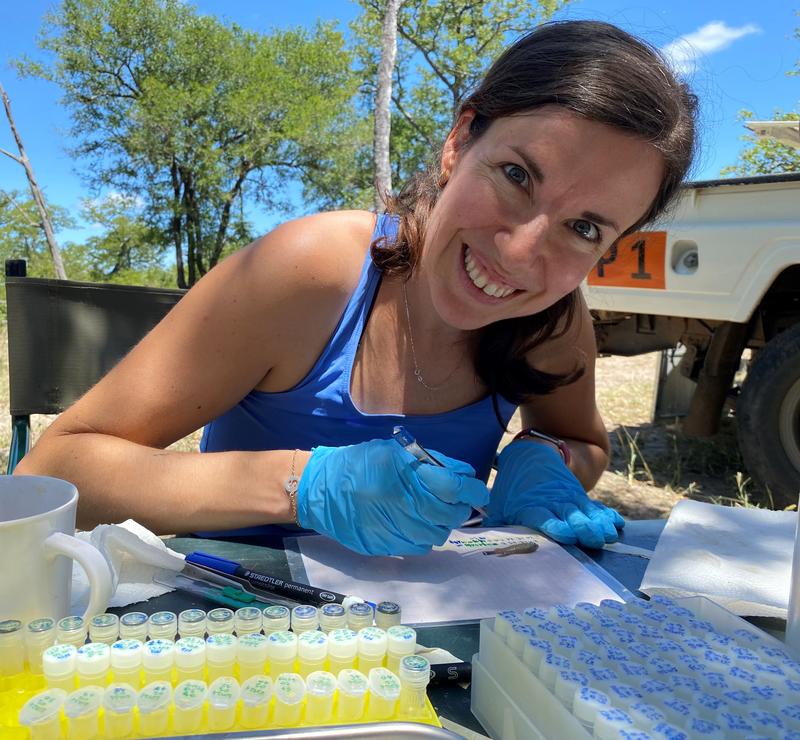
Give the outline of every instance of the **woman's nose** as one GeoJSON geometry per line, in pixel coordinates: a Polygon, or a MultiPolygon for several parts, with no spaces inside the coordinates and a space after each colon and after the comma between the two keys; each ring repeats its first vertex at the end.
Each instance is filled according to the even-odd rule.
{"type": "Polygon", "coordinates": [[[538,214],[530,219],[511,224],[497,231],[495,239],[497,248],[503,262],[507,266],[521,267],[533,264],[543,251],[548,231],[549,219],[545,214],[538,214]]]}

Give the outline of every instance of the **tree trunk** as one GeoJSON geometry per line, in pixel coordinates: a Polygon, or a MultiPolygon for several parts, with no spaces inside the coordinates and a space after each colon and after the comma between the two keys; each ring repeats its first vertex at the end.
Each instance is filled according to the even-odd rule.
{"type": "Polygon", "coordinates": [[[59,279],[66,280],[67,278],[63,263],[47,210],[44,196],[35,178],[32,167],[26,153],[20,136],[18,132],[12,115],[10,101],[4,89],[0,84],[0,92],[8,121],[19,151],[19,157],[1,149],[0,151],[19,163],[25,170],[31,192],[39,213],[41,221],[41,226],[44,232],[53,263],[56,275],[59,279]]]}
{"type": "Polygon", "coordinates": [[[381,57],[379,63],[374,118],[373,156],[374,158],[376,195],[375,202],[376,211],[381,212],[385,203],[385,196],[392,191],[390,159],[391,106],[392,77],[397,51],[397,24],[399,10],[403,0],[385,0],[381,45],[381,57]]]}

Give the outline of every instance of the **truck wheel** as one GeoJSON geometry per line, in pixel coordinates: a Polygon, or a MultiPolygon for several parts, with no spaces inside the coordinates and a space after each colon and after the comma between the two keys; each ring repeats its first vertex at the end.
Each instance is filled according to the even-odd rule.
{"type": "Polygon", "coordinates": [[[800,488],[800,324],[775,336],[759,352],[748,373],[736,405],[737,431],[740,450],[751,477],[770,490],[776,509],[798,503],[800,488]]]}

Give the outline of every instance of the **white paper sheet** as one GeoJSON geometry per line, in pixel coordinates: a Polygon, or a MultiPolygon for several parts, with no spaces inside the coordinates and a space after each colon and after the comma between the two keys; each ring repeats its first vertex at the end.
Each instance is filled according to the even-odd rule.
{"type": "Polygon", "coordinates": [[[360,555],[325,537],[319,536],[299,537],[298,541],[307,577],[311,584],[344,593],[357,595],[371,601],[390,600],[401,604],[404,624],[416,624],[488,618],[505,609],[521,610],[530,606],[549,607],[559,602],[571,606],[580,601],[596,603],[604,599],[621,599],[614,591],[557,544],[522,527],[454,529],[447,544],[425,556],[403,557],[377,557],[360,555]],[[532,540],[540,546],[536,552],[503,556],[475,553],[475,549],[492,550],[512,544],[532,540]]]}

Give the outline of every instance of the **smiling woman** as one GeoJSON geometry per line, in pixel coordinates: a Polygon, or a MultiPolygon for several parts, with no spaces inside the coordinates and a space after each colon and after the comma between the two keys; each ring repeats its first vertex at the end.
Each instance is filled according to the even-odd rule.
{"type": "Polygon", "coordinates": [[[508,48],[465,101],[434,165],[389,201],[387,213],[345,212],[321,214],[287,223],[224,261],[201,280],[121,364],[54,423],[16,471],[52,474],[74,481],[80,489],[79,518],[82,526],[132,517],[160,531],[213,530],[264,533],[263,524],[295,524],[330,536],[362,553],[399,555],[426,552],[469,516],[471,507],[488,504],[491,523],[523,523],[562,541],[597,547],[616,538],[622,517],[586,496],[607,463],[608,441],[593,394],[595,351],[592,323],[577,287],[608,246],[665,209],[686,172],[693,152],[694,98],[653,49],[609,24],[578,21],[543,25],[508,48]],[[423,466],[390,437],[401,422],[444,464],[423,466]],[[485,483],[505,426],[518,406],[526,429],[501,452],[491,499],[485,483]],[[164,451],[170,443],[205,424],[200,453],[164,451]]]}

